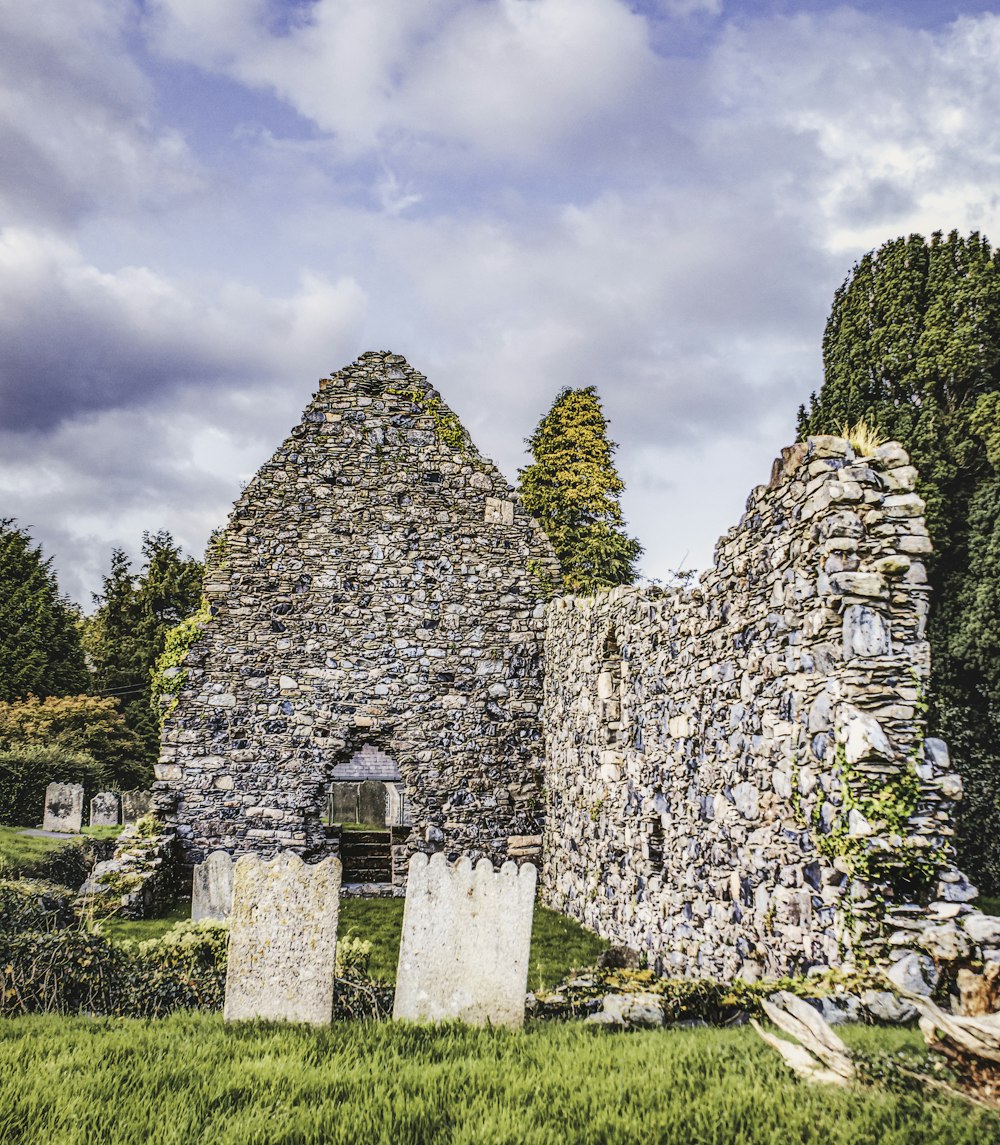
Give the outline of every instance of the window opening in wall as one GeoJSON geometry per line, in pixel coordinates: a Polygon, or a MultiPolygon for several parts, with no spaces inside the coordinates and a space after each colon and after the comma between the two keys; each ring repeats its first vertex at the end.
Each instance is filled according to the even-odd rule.
{"type": "Polygon", "coordinates": [[[605,747],[613,749],[623,747],[625,740],[622,696],[623,690],[623,662],[620,648],[616,636],[612,633],[605,639],[597,684],[600,719],[605,747]]]}
{"type": "Polygon", "coordinates": [[[646,839],[648,868],[648,872],[650,876],[662,874],[664,867],[665,845],[664,832],[661,819],[648,820],[648,831],[646,839]]]}

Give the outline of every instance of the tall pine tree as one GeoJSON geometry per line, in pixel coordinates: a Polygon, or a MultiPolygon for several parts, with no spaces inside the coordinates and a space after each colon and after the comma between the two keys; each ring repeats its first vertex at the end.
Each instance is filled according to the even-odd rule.
{"type": "Polygon", "coordinates": [[[860,419],[906,446],[917,469],[935,551],[927,562],[934,593],[928,631],[932,655],[929,727],[948,741],[967,790],[960,811],[958,848],[961,861],[985,890],[1000,891],[1000,257],[978,233],[963,238],[955,233],[899,238],[864,256],[835,296],[823,343],[825,382],[799,416],[799,434],[835,433],[860,419]]]}
{"type": "Polygon", "coordinates": [[[168,531],[143,534],[143,563],[140,573],[134,573],[127,555],[120,549],[113,550],[109,575],[105,576],[101,593],[95,595],[96,612],[86,620],[84,640],[93,675],[93,691],[118,698],[130,729],[142,739],[147,759],[154,759],[158,749],[159,727],[150,705],[150,673],[163,649],[166,632],[198,609],[201,595],[202,565],[196,560],[184,557],[168,531]]]}
{"type": "Polygon", "coordinates": [[[549,537],[562,568],[564,590],[586,594],[603,587],[632,583],[636,574],[635,565],[643,550],[638,541],[626,536],[619,497],[625,487],[612,462],[616,444],[607,437],[607,424],[595,386],[578,389],[564,388],[527,442],[535,460],[519,472],[522,501],[549,537]]]}
{"type": "Polygon", "coordinates": [[[88,678],[78,629],[78,613],[60,593],[50,558],[45,559],[26,531],[16,527],[11,519],[0,519],[0,701],[10,701],[34,694],[40,697],[86,691],[88,678]]]}

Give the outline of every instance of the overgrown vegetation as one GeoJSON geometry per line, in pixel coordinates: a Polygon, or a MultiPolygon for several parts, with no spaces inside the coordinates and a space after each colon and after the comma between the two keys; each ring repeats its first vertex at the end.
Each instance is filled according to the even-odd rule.
{"type": "Polygon", "coordinates": [[[179,695],[187,680],[188,674],[184,666],[188,653],[204,632],[205,625],[211,618],[210,606],[203,597],[198,611],[172,628],[165,634],[163,650],[151,671],[150,703],[160,726],[176,707],[179,695]],[[169,698],[169,704],[161,703],[164,696],[169,698]]]}
{"type": "Polygon", "coordinates": [[[985,890],[1000,891],[1000,531],[1000,257],[980,234],[898,238],[865,255],[836,294],[823,342],[825,383],[799,415],[799,434],[838,433],[844,425],[865,422],[873,433],[903,442],[919,472],[918,490],[926,502],[926,517],[936,550],[928,559],[928,575],[934,591],[927,633],[931,646],[930,732],[947,740],[965,784],[965,797],[959,807],[958,861],[985,890]]]}
{"type": "Polygon", "coordinates": [[[591,593],[600,588],[634,582],[637,562],[643,550],[638,541],[626,535],[620,501],[624,486],[612,460],[617,445],[608,438],[606,421],[595,386],[563,390],[527,441],[534,461],[519,471],[520,491],[525,509],[534,516],[549,538],[561,566],[565,592],[591,593]]]}
{"type": "MultiPolygon", "coordinates": [[[[831,1145],[983,1145],[1000,1135],[1000,1118],[920,1090],[857,1087],[843,1091],[800,1084],[749,1029],[664,1030],[614,1036],[577,1025],[547,1025],[522,1032],[372,1023],[339,1023],[320,1029],[253,1023],[227,1028],[217,1016],[179,1014],[155,1023],[40,1017],[0,1023],[0,1138],[9,1142],[143,1144],[296,1145],[372,1142],[514,1145],[610,1145],[645,1141],[668,1145],[768,1145],[779,1142],[831,1145]]],[[[902,1051],[923,1058],[919,1034],[896,1030],[853,1029],[846,1040],[874,1060],[902,1051]]]]}

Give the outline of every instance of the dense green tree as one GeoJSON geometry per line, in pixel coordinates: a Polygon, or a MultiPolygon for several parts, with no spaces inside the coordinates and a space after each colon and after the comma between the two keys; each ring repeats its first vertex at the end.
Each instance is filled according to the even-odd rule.
{"type": "Polygon", "coordinates": [[[155,760],[159,734],[158,721],[150,705],[151,671],[163,650],[166,631],[199,609],[202,573],[201,562],[184,557],[168,531],[143,534],[143,562],[140,572],[134,573],[127,555],[120,549],[113,550],[110,571],[94,599],[97,609],[85,624],[84,642],[93,675],[93,691],[119,699],[129,728],[142,739],[146,759],[155,760]]]}
{"type": "Polygon", "coordinates": [[[833,432],[862,420],[905,445],[920,473],[919,490],[927,504],[927,520],[936,548],[927,565],[934,593],[928,629],[933,661],[929,716],[931,731],[946,738],[965,781],[966,795],[960,807],[959,858],[984,889],[1000,890],[1000,257],[978,233],[963,238],[953,231],[947,238],[935,233],[929,242],[919,235],[896,239],[865,255],[836,294],[824,337],[824,385],[798,417],[800,434],[833,432]]]}
{"type": "Polygon", "coordinates": [[[624,486],[612,460],[617,445],[607,437],[607,424],[595,386],[562,390],[527,442],[534,461],[519,471],[520,487],[524,507],[534,516],[549,537],[562,568],[564,590],[586,594],[600,588],[633,582],[636,574],[635,566],[643,547],[625,534],[620,499],[624,486]]]}
{"type": "Polygon", "coordinates": [[[45,558],[26,531],[16,527],[11,519],[0,519],[0,700],[12,700],[34,693],[42,696],[84,691],[87,685],[87,676],[78,628],[79,616],[73,605],[60,595],[55,574],[51,568],[51,558],[45,558]]]}

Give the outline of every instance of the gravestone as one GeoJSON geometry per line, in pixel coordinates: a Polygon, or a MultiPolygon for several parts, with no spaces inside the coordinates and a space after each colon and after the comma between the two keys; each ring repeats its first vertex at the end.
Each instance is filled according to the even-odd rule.
{"type": "Polygon", "coordinates": [[[152,792],[144,790],[136,790],[122,793],[122,823],[126,825],[136,821],[151,811],[152,807],[152,792]]]}
{"type": "Polygon", "coordinates": [[[81,831],[84,797],[84,788],[80,785],[74,784],[50,783],[46,789],[42,829],[46,831],[74,833],[81,831]]]}
{"type": "Polygon", "coordinates": [[[221,921],[228,919],[232,910],[233,887],[233,859],[227,851],[218,850],[211,853],[202,863],[195,865],[193,871],[191,920],[195,921],[206,919],[221,921]]]}
{"type": "Polygon", "coordinates": [[[331,822],[336,823],[356,823],[358,819],[358,793],[359,783],[339,781],[332,784],[330,796],[331,804],[331,822]]]}
{"type": "Polygon", "coordinates": [[[358,793],[358,807],[357,822],[373,826],[386,827],[386,786],[383,782],[375,780],[367,780],[359,784],[358,793]]]}
{"type": "Polygon", "coordinates": [[[268,862],[253,855],[244,855],[235,863],[224,1010],[225,1020],[261,1018],[327,1024],[332,1020],[341,863],[333,856],[316,865],[306,865],[294,853],[284,851],[268,862]]]}
{"type": "Polygon", "coordinates": [[[497,873],[488,859],[481,859],[474,869],[467,857],[450,867],[441,852],[430,857],[418,852],[410,859],[393,1018],[426,1021],[457,1019],[476,1025],[505,1025],[518,1027],[523,1024],[536,876],[535,866],[506,862],[497,873]]]}
{"type": "Polygon", "coordinates": [[[109,792],[100,792],[90,800],[90,827],[117,826],[119,823],[119,805],[117,793],[109,792]]]}

